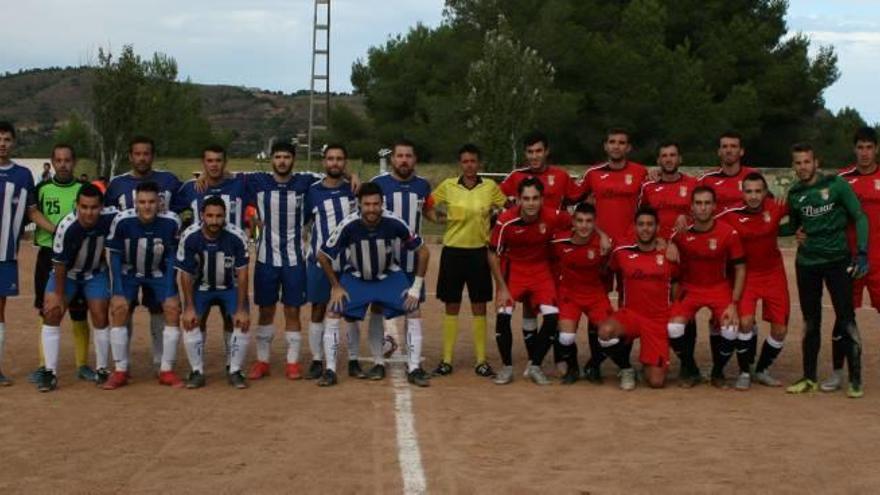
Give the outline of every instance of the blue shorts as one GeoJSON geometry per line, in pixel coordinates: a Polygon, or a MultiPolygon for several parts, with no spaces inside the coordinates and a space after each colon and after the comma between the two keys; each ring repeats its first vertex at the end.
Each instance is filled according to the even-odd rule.
{"type": "Polygon", "coordinates": [[[4,262],[0,262],[0,297],[15,296],[19,294],[18,279],[18,270],[17,261],[8,261],[4,262]]]}
{"type": "Polygon", "coordinates": [[[411,285],[403,272],[391,272],[388,277],[382,280],[364,281],[355,277],[348,273],[342,275],[341,284],[348,293],[349,297],[344,306],[342,313],[344,317],[356,320],[363,320],[368,309],[371,304],[378,304],[382,306],[385,319],[391,319],[405,314],[404,301],[405,299],[403,293],[408,290],[411,285]]]}
{"type": "MultiPolygon", "coordinates": [[[[96,274],[91,279],[83,280],[77,280],[65,278],[64,296],[67,303],[75,298],[78,294],[85,297],[86,301],[99,300],[109,300],[111,296],[108,272],[104,271],[96,274]]],[[[55,291],[55,273],[53,269],[50,274],[46,289],[47,293],[55,291]]]]}
{"type": "Polygon", "coordinates": [[[157,305],[160,309],[163,302],[168,299],[178,295],[177,286],[173,279],[159,278],[153,278],[147,279],[123,275],[121,288],[113,288],[114,295],[119,295],[124,296],[131,306],[137,303],[139,289],[142,288],[143,294],[141,300],[144,306],[148,306],[152,311],[157,305]]]}
{"type": "MultiPolygon", "coordinates": [[[[426,288],[424,282],[421,289],[419,302],[423,304],[426,300],[426,288]]],[[[409,284],[407,288],[411,287],[415,279],[415,273],[405,273],[407,279],[409,284]]]]}
{"type": "Polygon", "coordinates": [[[218,305],[224,317],[232,317],[237,310],[237,288],[212,291],[202,291],[196,290],[193,296],[196,314],[201,318],[207,315],[209,310],[212,305],[218,305]]]}
{"type": "Polygon", "coordinates": [[[307,269],[307,299],[310,304],[325,304],[330,300],[331,287],[330,282],[320,265],[312,262],[308,262],[307,269]]]}
{"type": "Polygon", "coordinates": [[[254,273],[254,301],[259,306],[274,306],[279,300],[279,291],[281,295],[280,299],[283,305],[290,307],[301,307],[305,302],[306,278],[306,267],[302,264],[286,267],[277,267],[262,263],[256,263],[254,273]]]}

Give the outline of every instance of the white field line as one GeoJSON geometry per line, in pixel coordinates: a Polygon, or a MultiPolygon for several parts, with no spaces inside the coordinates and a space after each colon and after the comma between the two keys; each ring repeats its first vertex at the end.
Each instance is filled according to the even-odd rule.
{"type": "MultiPolygon", "coordinates": [[[[400,345],[391,360],[395,364],[390,363],[392,382],[395,395],[395,414],[398,454],[398,458],[404,487],[403,493],[407,495],[427,494],[427,485],[423,467],[413,411],[411,390],[406,378],[407,362],[401,352],[405,345],[400,345]]],[[[396,321],[391,321],[393,328],[392,335],[397,343],[404,342],[400,337],[400,332],[396,321]]]]}

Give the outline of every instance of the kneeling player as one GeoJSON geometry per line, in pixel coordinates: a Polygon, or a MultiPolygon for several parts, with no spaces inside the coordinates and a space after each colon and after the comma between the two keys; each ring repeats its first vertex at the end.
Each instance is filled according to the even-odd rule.
{"type": "Polygon", "coordinates": [[[111,262],[113,295],[110,305],[110,334],[111,348],[116,366],[115,371],[104,385],[103,389],[112,390],[128,384],[128,370],[129,342],[126,324],[130,317],[130,310],[137,301],[139,289],[151,294],[154,300],[161,302],[165,320],[159,378],[159,383],[177,388],[183,387],[183,382],[172,372],[180,335],[179,323],[180,306],[175,279],[174,260],[177,244],[180,221],[176,214],[169,212],[160,212],[160,191],[156,182],[142,182],[135,187],[135,208],[122,211],[113,222],[107,244],[111,262]]]}
{"type": "Polygon", "coordinates": [[[184,309],[181,322],[185,332],[183,338],[188,359],[192,370],[186,381],[186,387],[192,389],[204,387],[205,383],[203,358],[204,350],[204,337],[198,323],[205,320],[211,305],[219,305],[225,318],[231,318],[234,324],[228,380],[230,385],[240,389],[248,387],[241,367],[247,350],[249,321],[247,294],[248,288],[248,254],[246,237],[240,229],[226,223],[226,205],[222,198],[213,196],[205,199],[202,205],[201,222],[189,227],[181,237],[175,265],[180,272],[180,288],[183,295],[184,309]]]}
{"type": "Polygon", "coordinates": [[[324,335],[325,370],[318,384],[323,387],[337,384],[336,363],[341,317],[350,322],[362,320],[371,305],[380,306],[387,319],[407,315],[408,382],[421,387],[429,386],[429,375],[421,368],[422,326],[419,309],[419,302],[429,258],[429,251],[420,238],[411,231],[403,220],[387,211],[383,211],[383,193],[379,185],[370,182],[362,185],[358,192],[359,212],[349,215],[332,233],[321,249],[319,261],[332,286],[324,335]],[[394,248],[397,243],[417,254],[415,278],[411,285],[401,269],[399,259],[394,248]],[[342,255],[344,273],[338,278],[331,261],[342,255]]]}
{"type": "Polygon", "coordinates": [[[645,378],[651,387],[659,388],[664,386],[668,369],[669,351],[667,324],[669,320],[670,296],[675,297],[678,266],[667,259],[665,250],[658,246],[657,235],[659,222],[657,212],[646,206],[637,211],[635,221],[637,244],[617,248],[610,257],[610,270],[618,275],[621,285],[622,300],[620,309],[599,326],[600,343],[606,352],[621,369],[620,389],[631,390],[636,387],[635,372],[630,363],[629,348],[626,343],[637,338],[641,341],[639,360],[643,365],[645,378]]]}

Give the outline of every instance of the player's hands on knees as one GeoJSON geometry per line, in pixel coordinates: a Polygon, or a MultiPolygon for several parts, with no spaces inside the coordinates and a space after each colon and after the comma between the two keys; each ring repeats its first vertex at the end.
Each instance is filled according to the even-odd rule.
{"type": "Polygon", "coordinates": [[[233,319],[235,327],[241,329],[243,333],[248,331],[250,322],[249,313],[246,309],[239,309],[235,314],[233,319]]]}
{"type": "Polygon", "coordinates": [[[43,313],[48,318],[59,318],[63,315],[66,308],[64,299],[53,292],[46,292],[44,298],[43,313]]]}
{"type": "Polygon", "coordinates": [[[332,288],[331,291],[330,300],[328,306],[330,310],[336,313],[342,313],[344,308],[345,301],[349,299],[349,295],[345,289],[341,285],[332,288]]]}
{"type": "Polygon", "coordinates": [[[419,307],[419,299],[420,299],[418,295],[412,295],[409,290],[404,293],[404,308],[409,312],[413,311],[419,307]]]}
{"type": "Polygon", "coordinates": [[[198,318],[193,308],[190,307],[185,309],[182,314],[181,319],[181,324],[185,330],[189,331],[194,329],[194,328],[198,327],[198,318]]]}

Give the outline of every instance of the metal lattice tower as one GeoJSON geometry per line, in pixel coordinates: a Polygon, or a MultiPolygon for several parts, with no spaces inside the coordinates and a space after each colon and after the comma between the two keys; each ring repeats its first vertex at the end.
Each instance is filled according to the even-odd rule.
{"type": "Polygon", "coordinates": [[[315,0],[314,7],[313,35],[309,111],[309,123],[307,141],[308,164],[310,165],[314,154],[318,154],[320,150],[315,149],[315,133],[328,129],[330,105],[330,48],[331,0],[315,0]]]}

